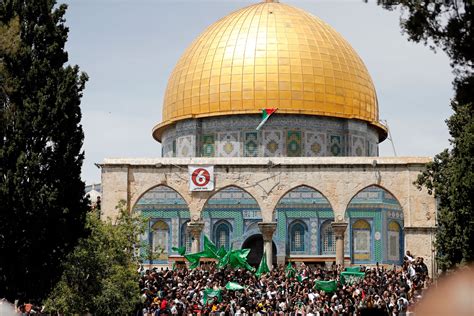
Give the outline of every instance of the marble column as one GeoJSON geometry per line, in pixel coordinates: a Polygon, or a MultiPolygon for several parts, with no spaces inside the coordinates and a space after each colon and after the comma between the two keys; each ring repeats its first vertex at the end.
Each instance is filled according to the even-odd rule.
{"type": "Polygon", "coordinates": [[[189,232],[191,233],[193,240],[192,239],[191,253],[195,253],[200,251],[200,246],[201,234],[203,230],[204,226],[204,222],[196,222],[193,221],[189,222],[187,227],[189,232]]]}
{"type": "Polygon", "coordinates": [[[272,270],[273,264],[273,235],[276,229],[277,223],[275,222],[260,222],[259,221],[258,226],[262,234],[263,240],[263,249],[266,254],[267,263],[270,270],[272,270]]]}
{"type": "Polygon", "coordinates": [[[344,239],[345,231],[348,225],[347,223],[343,222],[332,222],[331,225],[333,229],[335,235],[336,241],[336,264],[339,265],[344,266],[344,239]]]}

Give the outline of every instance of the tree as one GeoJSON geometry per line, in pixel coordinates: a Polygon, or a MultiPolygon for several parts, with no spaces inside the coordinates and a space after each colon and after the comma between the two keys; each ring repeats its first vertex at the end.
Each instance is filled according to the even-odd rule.
{"type": "Polygon", "coordinates": [[[83,156],[81,149],[84,137],[81,122],[80,102],[87,77],[84,73],[80,73],[77,66],[66,65],[69,57],[64,49],[68,33],[64,18],[66,5],[56,6],[54,0],[23,1],[19,0],[1,0],[0,5],[0,247],[0,296],[9,299],[42,299],[47,295],[61,274],[61,261],[75,246],[79,237],[86,233],[84,228],[86,212],[89,208],[89,202],[84,196],[84,184],[80,178],[83,156]]]}
{"type": "Polygon", "coordinates": [[[453,85],[455,92],[451,105],[454,113],[447,121],[448,126],[451,137],[450,142],[452,147],[436,155],[433,161],[427,165],[426,170],[420,174],[416,182],[418,188],[426,187],[429,193],[435,195],[438,201],[438,227],[436,237],[437,255],[438,263],[443,270],[451,268],[474,260],[474,195],[474,80],[473,72],[474,64],[474,40],[473,36],[474,8],[474,3],[470,0],[424,1],[401,0],[397,1],[378,1],[384,8],[391,9],[398,6],[402,9],[401,25],[402,29],[408,36],[410,40],[428,45],[433,49],[441,49],[449,56],[455,77],[453,85]]]}
{"type": "Polygon", "coordinates": [[[144,221],[136,214],[130,214],[126,209],[124,200],[118,205],[119,215],[115,222],[102,220],[98,217],[96,212],[91,211],[87,217],[87,226],[91,235],[80,240],[73,252],[69,255],[64,265],[65,269],[60,281],[54,289],[46,303],[46,307],[49,312],[57,311],[66,314],[82,314],[89,312],[95,315],[129,315],[140,301],[140,293],[138,283],[139,276],[137,270],[139,259],[135,251],[139,249],[139,236],[144,233],[144,221]]]}

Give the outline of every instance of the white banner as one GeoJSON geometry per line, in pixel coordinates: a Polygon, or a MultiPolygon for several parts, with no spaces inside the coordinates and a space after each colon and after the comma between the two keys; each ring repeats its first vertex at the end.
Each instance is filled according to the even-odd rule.
{"type": "Polygon", "coordinates": [[[188,166],[189,180],[189,191],[214,191],[214,166],[188,166]]]}

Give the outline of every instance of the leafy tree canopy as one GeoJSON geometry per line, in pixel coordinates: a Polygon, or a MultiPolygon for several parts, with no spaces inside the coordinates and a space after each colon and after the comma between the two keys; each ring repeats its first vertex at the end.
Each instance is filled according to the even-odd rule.
{"type": "Polygon", "coordinates": [[[441,49],[449,56],[455,76],[454,85],[455,94],[451,104],[454,113],[447,121],[448,126],[451,137],[450,142],[452,147],[438,154],[419,177],[416,183],[419,188],[426,187],[430,194],[435,194],[438,201],[438,222],[437,239],[438,261],[442,269],[448,269],[474,260],[474,191],[474,161],[473,157],[474,149],[474,78],[473,74],[474,60],[474,42],[473,33],[474,3],[470,0],[450,0],[436,1],[402,0],[394,1],[386,0],[377,2],[386,9],[401,8],[402,14],[400,22],[402,29],[412,41],[424,43],[434,49],[441,49]]]}
{"type": "Polygon", "coordinates": [[[130,315],[140,301],[140,295],[138,283],[139,276],[137,270],[139,263],[139,258],[136,254],[139,237],[144,231],[144,221],[136,214],[131,214],[126,210],[125,203],[121,202],[118,207],[119,215],[115,222],[110,221],[102,221],[95,212],[90,212],[87,217],[87,227],[90,231],[90,235],[82,239],[74,250],[68,257],[64,265],[65,269],[60,281],[54,289],[46,303],[47,310],[51,312],[55,311],[67,314],[82,314],[89,312],[95,315],[130,315]]]}
{"type": "Polygon", "coordinates": [[[84,136],[80,122],[81,118],[80,102],[87,77],[75,66],[66,65],[69,57],[64,49],[68,33],[64,18],[66,5],[57,6],[54,0],[23,1],[19,0],[0,0],[0,247],[0,297],[5,297],[9,300],[20,299],[40,300],[46,296],[61,275],[60,262],[74,247],[79,237],[84,235],[85,214],[89,208],[88,201],[84,196],[84,184],[80,178],[83,157],[82,146],[84,136]]]}

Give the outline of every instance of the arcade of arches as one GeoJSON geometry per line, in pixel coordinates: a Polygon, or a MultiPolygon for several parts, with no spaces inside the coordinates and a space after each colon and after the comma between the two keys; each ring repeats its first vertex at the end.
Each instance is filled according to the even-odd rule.
{"type": "Polygon", "coordinates": [[[430,196],[411,187],[411,178],[418,173],[411,171],[409,164],[398,165],[384,164],[376,171],[365,168],[356,168],[351,170],[349,178],[339,166],[324,165],[306,169],[306,175],[298,174],[297,170],[286,174],[283,166],[254,168],[246,166],[216,168],[215,191],[190,193],[186,185],[186,172],[176,166],[143,168],[109,164],[103,165],[103,207],[107,216],[114,216],[108,210],[113,203],[113,193],[117,202],[120,196],[107,190],[107,181],[126,171],[126,198],[131,210],[138,212],[149,221],[148,230],[143,236],[143,242],[163,253],[152,264],[163,264],[182,259],[172,248],[185,245],[188,252],[200,250],[205,234],[218,246],[223,246],[227,249],[250,248],[249,263],[257,265],[265,249],[269,262],[280,263],[287,261],[352,263],[357,264],[395,264],[400,263],[406,249],[431,259],[431,241],[435,204],[430,196]],[[337,179],[329,180],[327,172],[332,167],[337,168],[334,173],[345,186],[338,186],[337,179]],[[265,179],[260,176],[259,171],[267,173],[265,179]],[[419,244],[428,249],[416,248],[419,244]],[[369,181],[361,181],[364,175],[369,181]],[[297,175],[289,180],[288,175],[297,175]],[[260,182],[257,187],[252,182],[260,182]]]}
{"type": "MultiPolygon", "coordinates": [[[[303,261],[322,260],[332,261],[336,253],[336,236],[333,227],[334,213],[326,198],[318,191],[307,186],[299,186],[286,193],[278,203],[275,214],[276,230],[273,239],[273,261],[277,262],[277,257],[303,261]]],[[[348,224],[344,237],[345,256],[355,263],[400,263],[403,258],[403,214],[400,204],[389,192],[378,186],[369,186],[355,195],[348,207],[345,220],[348,224]]],[[[217,191],[207,202],[203,211],[204,232],[198,237],[202,240],[204,234],[210,237],[218,247],[223,246],[227,249],[234,248],[250,248],[249,263],[256,265],[260,261],[263,251],[263,239],[257,224],[263,220],[258,205],[249,193],[236,186],[230,186],[217,191]]],[[[177,192],[166,186],[158,186],[146,192],[138,201],[134,209],[148,219],[150,228],[145,236],[144,242],[151,243],[152,249],[159,249],[172,256],[178,255],[170,249],[177,246],[185,246],[189,253],[192,249],[191,243],[193,238],[188,229],[190,217],[186,202],[177,192]]],[[[161,259],[153,263],[163,263],[161,259]]]]}

